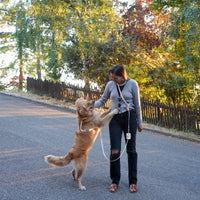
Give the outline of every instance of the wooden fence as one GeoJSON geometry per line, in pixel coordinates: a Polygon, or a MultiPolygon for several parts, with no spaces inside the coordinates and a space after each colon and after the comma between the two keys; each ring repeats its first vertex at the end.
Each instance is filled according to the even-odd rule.
{"type": "MultiPolygon", "coordinates": [[[[172,104],[163,104],[159,101],[150,101],[143,98],[141,100],[141,104],[143,120],[149,123],[165,127],[176,129],[182,131],[188,131],[193,132],[200,135],[200,108],[195,110],[185,105],[184,106],[172,104]]],[[[75,102],[76,99],[82,96],[88,96],[92,99],[97,100],[102,96],[102,92],[98,91],[86,90],[83,88],[76,87],[71,85],[67,85],[63,83],[48,81],[36,80],[31,78],[27,78],[27,90],[33,93],[40,95],[45,95],[50,96],[54,98],[61,99],[66,99],[69,101],[75,102]]],[[[105,108],[109,108],[110,100],[105,106],[105,108]]]]}
{"type": "Polygon", "coordinates": [[[169,103],[167,105],[162,103],[161,104],[159,100],[155,101],[151,101],[143,99],[142,97],[141,102],[143,120],[149,123],[155,124],[160,126],[165,127],[176,129],[182,131],[189,131],[193,132],[197,134],[200,134],[200,108],[195,110],[188,106],[184,105],[183,106],[169,103]]]}
{"type": "MultiPolygon", "coordinates": [[[[60,99],[67,99],[68,101],[75,102],[77,98],[81,97],[85,97],[89,96],[90,99],[98,100],[101,96],[102,94],[103,93],[99,91],[89,90],[83,88],[77,87],[73,85],[66,85],[65,83],[61,83],[50,81],[45,80],[45,81],[33,79],[34,78],[27,78],[27,91],[29,91],[35,94],[41,95],[45,95],[49,96],[53,98],[60,99]]],[[[105,108],[108,108],[109,106],[109,101],[105,106],[105,108]]]]}

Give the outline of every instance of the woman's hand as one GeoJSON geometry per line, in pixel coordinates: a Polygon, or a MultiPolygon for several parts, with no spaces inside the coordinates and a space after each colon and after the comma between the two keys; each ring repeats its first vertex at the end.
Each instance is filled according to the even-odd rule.
{"type": "Polygon", "coordinates": [[[140,133],[143,129],[143,127],[142,126],[138,126],[138,130],[140,133]]]}

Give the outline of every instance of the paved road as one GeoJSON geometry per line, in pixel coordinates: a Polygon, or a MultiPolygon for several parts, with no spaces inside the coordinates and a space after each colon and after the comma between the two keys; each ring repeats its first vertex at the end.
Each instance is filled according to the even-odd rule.
{"type": "MultiPolygon", "coordinates": [[[[120,186],[116,194],[112,194],[108,192],[108,187],[110,183],[109,174],[109,164],[105,159],[102,154],[99,136],[89,154],[88,166],[82,180],[83,184],[87,187],[87,191],[79,191],[71,176],[72,165],[71,164],[64,168],[54,168],[48,165],[44,162],[43,157],[48,154],[63,155],[71,148],[76,128],[76,118],[75,114],[55,109],[16,98],[0,94],[0,199],[3,200],[71,200],[75,199],[86,200],[108,200],[115,199],[126,200],[130,199],[141,200],[200,200],[200,144],[181,140],[156,134],[149,132],[144,132],[137,137],[137,150],[139,155],[138,172],[138,192],[135,194],[128,193],[127,164],[126,154],[122,156],[121,163],[121,179],[120,186]]],[[[105,150],[108,156],[109,149],[108,128],[103,128],[103,135],[105,150]]]]}

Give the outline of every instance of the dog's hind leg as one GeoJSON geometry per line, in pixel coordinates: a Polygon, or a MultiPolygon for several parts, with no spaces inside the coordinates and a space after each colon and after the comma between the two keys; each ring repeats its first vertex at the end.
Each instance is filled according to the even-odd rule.
{"type": "Polygon", "coordinates": [[[76,170],[74,168],[72,171],[72,176],[75,181],[76,179],[76,170]]]}
{"type": "Polygon", "coordinates": [[[82,185],[81,180],[83,174],[87,166],[87,155],[84,155],[78,158],[74,159],[74,163],[75,169],[73,169],[72,174],[72,175],[76,181],[80,190],[86,190],[86,187],[82,185]]]}

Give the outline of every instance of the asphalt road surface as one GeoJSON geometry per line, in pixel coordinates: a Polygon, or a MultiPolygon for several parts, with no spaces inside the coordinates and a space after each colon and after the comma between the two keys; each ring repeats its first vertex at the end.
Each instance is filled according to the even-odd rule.
{"type": "MultiPolygon", "coordinates": [[[[130,199],[139,200],[200,200],[200,144],[164,136],[150,132],[146,132],[138,133],[137,138],[138,164],[138,192],[134,194],[130,194],[128,190],[127,161],[126,152],[121,159],[121,179],[118,191],[113,194],[107,190],[110,184],[109,171],[109,163],[103,156],[100,143],[100,137],[98,137],[88,156],[88,166],[82,178],[82,182],[86,187],[87,191],[80,191],[71,176],[72,164],[70,164],[64,168],[54,168],[44,162],[44,156],[49,154],[60,155],[64,155],[72,147],[74,136],[74,132],[77,127],[75,114],[27,101],[21,99],[0,94],[0,200],[78,200],[76,199],[85,200],[126,200],[130,199]]],[[[107,127],[102,130],[105,152],[109,157],[109,146],[108,129],[107,127]]]]}

